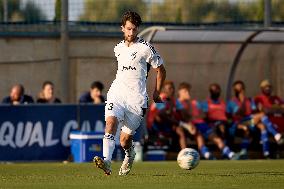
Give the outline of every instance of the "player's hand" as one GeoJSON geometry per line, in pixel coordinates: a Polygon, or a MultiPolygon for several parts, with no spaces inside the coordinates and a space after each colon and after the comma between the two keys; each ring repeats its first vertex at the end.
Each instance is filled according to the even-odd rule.
{"type": "Polygon", "coordinates": [[[162,99],[160,97],[160,93],[159,92],[155,90],[153,94],[153,99],[155,103],[162,103],[162,99]]]}

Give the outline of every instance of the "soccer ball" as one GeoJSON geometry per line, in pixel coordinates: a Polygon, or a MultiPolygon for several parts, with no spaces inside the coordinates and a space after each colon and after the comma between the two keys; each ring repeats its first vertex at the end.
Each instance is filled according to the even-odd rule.
{"type": "Polygon", "coordinates": [[[199,153],[194,149],[190,148],[186,148],[184,149],[183,149],[178,153],[177,160],[178,165],[183,169],[189,170],[193,169],[199,164],[200,158],[199,153]]]}

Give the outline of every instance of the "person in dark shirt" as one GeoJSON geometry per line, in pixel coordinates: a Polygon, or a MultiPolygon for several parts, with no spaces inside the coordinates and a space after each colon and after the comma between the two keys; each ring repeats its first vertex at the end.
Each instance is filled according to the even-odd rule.
{"type": "Polygon", "coordinates": [[[3,104],[9,104],[13,105],[24,104],[29,104],[34,102],[33,98],[31,96],[24,94],[24,89],[23,85],[19,84],[16,84],[11,88],[10,95],[4,98],[2,101],[3,104]]]}
{"type": "Polygon", "coordinates": [[[80,96],[79,103],[90,103],[97,104],[104,103],[105,101],[104,96],[103,98],[102,92],[104,88],[104,86],[101,82],[97,81],[94,81],[91,85],[90,89],[89,91],[84,93],[80,96]]]}
{"type": "Polygon", "coordinates": [[[61,100],[60,99],[55,97],[54,94],[54,84],[50,81],[45,81],[42,86],[42,89],[40,93],[39,94],[37,101],[37,103],[61,103],[61,100]]]}

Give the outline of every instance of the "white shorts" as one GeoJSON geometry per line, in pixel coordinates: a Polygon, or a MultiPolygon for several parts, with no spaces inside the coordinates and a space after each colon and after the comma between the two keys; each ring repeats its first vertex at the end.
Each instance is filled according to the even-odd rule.
{"type": "Polygon", "coordinates": [[[147,95],[131,89],[124,84],[115,80],[112,84],[109,90],[107,95],[107,99],[105,109],[105,120],[110,116],[116,117],[121,125],[121,131],[125,133],[130,135],[134,135],[136,130],[140,125],[143,118],[144,109],[146,109],[147,105],[147,95]]]}
{"type": "Polygon", "coordinates": [[[125,103],[121,100],[122,101],[118,100],[114,101],[109,100],[106,102],[105,111],[105,119],[106,121],[107,117],[112,116],[116,117],[121,124],[122,124],[121,129],[121,131],[125,133],[130,135],[134,135],[136,130],[140,125],[143,118],[143,111],[142,107],[138,107],[134,105],[130,105],[125,103]]]}

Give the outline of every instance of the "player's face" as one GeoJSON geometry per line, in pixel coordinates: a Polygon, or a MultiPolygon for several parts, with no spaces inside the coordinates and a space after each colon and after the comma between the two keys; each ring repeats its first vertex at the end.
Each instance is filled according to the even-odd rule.
{"type": "Polygon", "coordinates": [[[210,86],[210,90],[208,91],[210,91],[210,95],[212,99],[218,99],[219,98],[221,93],[221,89],[218,87],[214,85],[211,87],[210,86]]]}
{"type": "Polygon", "coordinates": [[[186,89],[180,89],[178,92],[179,99],[180,98],[184,100],[190,100],[190,94],[188,90],[186,89]]]}
{"type": "Polygon", "coordinates": [[[240,84],[236,84],[234,87],[235,96],[238,97],[240,93],[244,92],[244,89],[242,85],[240,84]]]}
{"type": "Polygon", "coordinates": [[[272,87],[268,85],[268,86],[263,87],[262,90],[264,94],[270,96],[272,92],[272,87]]]}
{"type": "Polygon", "coordinates": [[[126,21],[126,24],[124,26],[120,26],[122,27],[122,30],[124,34],[124,40],[130,43],[130,42],[134,42],[137,36],[138,32],[138,27],[133,24],[129,21],[126,21]]]}
{"type": "Polygon", "coordinates": [[[163,91],[167,96],[169,99],[169,97],[173,97],[175,92],[174,86],[170,85],[172,84],[168,84],[164,86],[163,91]]]}

